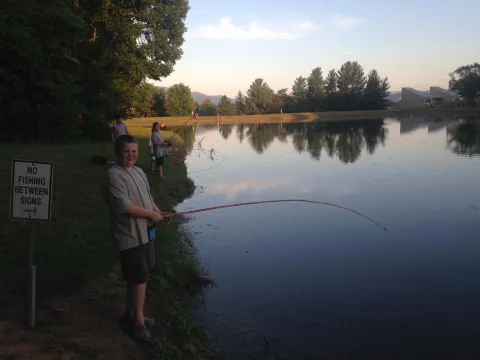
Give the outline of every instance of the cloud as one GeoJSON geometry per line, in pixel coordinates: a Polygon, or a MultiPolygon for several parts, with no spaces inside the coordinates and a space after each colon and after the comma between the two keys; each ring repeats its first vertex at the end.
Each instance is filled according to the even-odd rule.
{"type": "Polygon", "coordinates": [[[221,182],[217,183],[212,186],[207,188],[207,193],[214,195],[225,195],[227,200],[232,200],[236,199],[238,195],[244,192],[248,192],[252,194],[259,194],[265,191],[270,190],[277,188],[282,188],[289,187],[293,186],[295,182],[292,178],[282,178],[284,179],[266,180],[249,180],[234,182],[221,182]]]}
{"type": "Polygon", "coordinates": [[[363,19],[359,18],[345,16],[339,15],[333,15],[331,19],[330,25],[334,28],[343,30],[347,30],[358,26],[363,22],[363,19]]]}
{"type": "Polygon", "coordinates": [[[217,25],[203,25],[192,31],[192,37],[197,38],[223,40],[291,40],[297,38],[302,35],[303,32],[311,30],[315,28],[315,24],[310,21],[304,21],[286,30],[278,30],[264,26],[255,23],[251,23],[246,26],[239,26],[232,23],[231,17],[227,16],[222,16],[217,25]]]}

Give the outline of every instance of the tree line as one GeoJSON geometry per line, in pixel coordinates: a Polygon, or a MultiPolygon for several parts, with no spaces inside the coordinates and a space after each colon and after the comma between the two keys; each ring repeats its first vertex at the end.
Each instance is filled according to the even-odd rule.
{"type": "Polygon", "coordinates": [[[146,78],[158,80],[169,75],[182,55],[181,47],[184,41],[185,20],[189,7],[187,0],[115,0],[111,1],[69,0],[32,1],[28,0],[2,0],[0,6],[0,107],[0,136],[7,140],[69,139],[80,135],[97,137],[102,135],[108,124],[115,115],[128,115],[138,90],[146,78]]]}
{"type": "Polygon", "coordinates": [[[189,115],[193,111],[201,116],[220,116],[308,112],[354,110],[373,110],[384,109],[390,86],[387,78],[382,78],[374,68],[365,76],[362,66],[357,62],[348,61],[342,65],[338,71],[331,69],[325,78],[320,67],[313,69],[308,77],[301,76],[296,79],[290,92],[285,88],[275,92],[263,79],[258,78],[253,81],[245,93],[239,91],[233,101],[225,95],[221,97],[219,104],[214,104],[209,98],[200,104],[194,103],[189,87],[183,84],[175,84],[167,90],[146,83],[138,93],[138,99],[135,106],[136,114],[140,116],[182,116],[189,115]]]}
{"type": "Polygon", "coordinates": [[[385,108],[385,97],[389,95],[390,86],[387,77],[382,78],[374,68],[365,76],[363,68],[358,62],[348,61],[342,65],[338,71],[331,69],[325,77],[320,66],[312,70],[308,77],[300,76],[296,78],[290,93],[286,88],[275,91],[261,78],[255,79],[247,90],[245,94],[239,91],[236,97],[236,113],[240,115],[246,114],[291,113],[352,110],[376,110],[385,108]]]}

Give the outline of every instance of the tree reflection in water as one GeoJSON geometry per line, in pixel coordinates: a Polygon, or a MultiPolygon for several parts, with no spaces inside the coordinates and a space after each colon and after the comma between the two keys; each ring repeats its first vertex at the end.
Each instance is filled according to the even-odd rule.
{"type": "MultiPolygon", "coordinates": [[[[379,145],[385,146],[388,131],[384,126],[383,120],[367,120],[365,121],[331,122],[301,123],[236,125],[236,134],[241,143],[245,138],[255,151],[260,154],[264,153],[275,140],[286,143],[290,140],[297,153],[308,152],[313,159],[320,160],[323,151],[329,157],[337,156],[343,163],[355,163],[360,157],[364,149],[371,155],[379,145]]],[[[226,125],[221,125],[219,131],[226,140],[231,132],[226,125]]]]}
{"type": "Polygon", "coordinates": [[[457,122],[447,128],[447,145],[452,152],[460,155],[471,156],[480,155],[480,122],[472,118],[467,118],[456,121],[457,122]]]}

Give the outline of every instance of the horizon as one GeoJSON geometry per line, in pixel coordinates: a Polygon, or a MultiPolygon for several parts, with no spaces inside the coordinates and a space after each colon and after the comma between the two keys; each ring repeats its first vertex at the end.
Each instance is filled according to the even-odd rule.
{"type": "Polygon", "coordinates": [[[480,48],[474,44],[480,34],[480,30],[475,24],[480,4],[473,0],[461,0],[452,7],[452,2],[425,0],[418,1],[406,0],[400,3],[386,4],[378,0],[365,4],[344,0],[333,3],[299,0],[294,3],[284,0],[265,0],[260,3],[249,0],[237,3],[214,0],[191,0],[186,22],[188,28],[182,48],[184,53],[169,76],[159,81],[151,81],[154,85],[168,87],[177,83],[184,83],[193,91],[211,96],[226,95],[233,99],[239,90],[245,92],[256,78],[262,78],[276,91],[285,87],[290,91],[295,79],[300,76],[307,77],[313,68],[320,66],[325,77],[330,69],[338,70],[345,61],[358,61],[366,74],[373,69],[377,69],[380,75],[389,79],[391,93],[401,91],[401,87],[411,87],[421,90],[434,86],[448,88],[449,74],[457,68],[480,60],[480,48]]]}

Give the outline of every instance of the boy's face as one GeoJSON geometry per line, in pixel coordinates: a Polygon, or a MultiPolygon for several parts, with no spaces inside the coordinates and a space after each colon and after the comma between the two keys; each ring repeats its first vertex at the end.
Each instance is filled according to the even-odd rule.
{"type": "Polygon", "coordinates": [[[133,167],[138,159],[138,144],[136,143],[125,143],[120,154],[119,160],[121,165],[127,168],[129,168],[133,167]]]}

